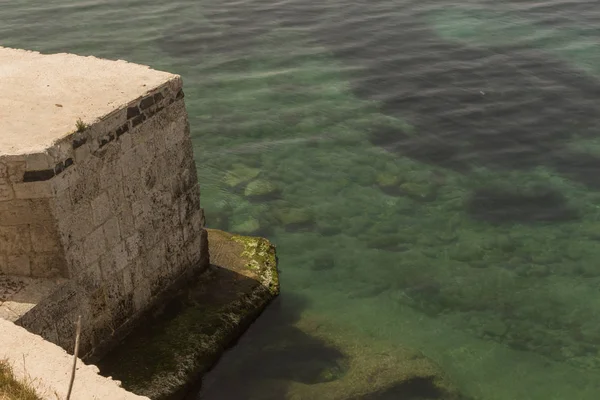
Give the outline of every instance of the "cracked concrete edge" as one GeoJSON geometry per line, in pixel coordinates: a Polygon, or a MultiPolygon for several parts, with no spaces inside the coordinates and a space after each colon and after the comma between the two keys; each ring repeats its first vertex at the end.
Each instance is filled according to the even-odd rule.
{"type": "MultiPolygon", "coordinates": [[[[12,365],[17,379],[31,383],[42,399],[60,400],[65,398],[70,379],[73,360],[73,356],[68,354],[65,350],[31,333],[9,321],[0,319],[0,359],[6,359],[12,365]]],[[[148,398],[131,393],[120,387],[120,382],[101,376],[97,367],[93,365],[87,365],[78,359],[72,398],[80,400],[98,400],[102,399],[121,400],[149,400],[148,398]]]]}

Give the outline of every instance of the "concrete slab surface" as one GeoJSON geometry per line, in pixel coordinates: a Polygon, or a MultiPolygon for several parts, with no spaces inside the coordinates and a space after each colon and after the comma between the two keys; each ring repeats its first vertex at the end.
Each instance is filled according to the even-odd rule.
{"type": "MultiPolygon", "coordinates": [[[[72,369],[73,357],[61,348],[45,340],[41,337],[30,333],[23,328],[6,321],[0,319],[0,358],[8,361],[11,365],[17,379],[28,383],[35,389],[38,396],[44,400],[51,400],[64,399],[68,388],[72,369]]],[[[149,400],[148,398],[129,393],[120,387],[118,381],[98,375],[98,368],[93,365],[87,365],[80,360],[78,361],[71,399],[84,400],[149,400]]]]}
{"type": "Polygon", "coordinates": [[[123,61],[115,61],[63,53],[46,55],[30,51],[0,47],[0,155],[16,155],[42,152],[49,147],[57,140],[75,131],[78,118],[88,124],[104,116],[177,76],[169,73],[153,70],[148,67],[123,61]]]}

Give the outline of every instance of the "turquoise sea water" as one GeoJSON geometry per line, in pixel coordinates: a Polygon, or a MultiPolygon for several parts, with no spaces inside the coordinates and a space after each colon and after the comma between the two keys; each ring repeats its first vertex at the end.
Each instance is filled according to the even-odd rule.
{"type": "Polygon", "coordinates": [[[298,398],[295,383],[315,386],[334,378],[338,354],[312,337],[306,321],[326,321],[341,339],[352,338],[369,350],[403,345],[418,349],[439,364],[467,396],[478,399],[588,400],[600,398],[600,44],[600,7],[595,1],[469,0],[451,2],[439,0],[264,0],[136,1],[0,0],[0,45],[50,52],[64,51],[132,61],[183,75],[207,225],[240,233],[264,235],[278,245],[283,294],[205,381],[203,398],[298,398]],[[284,337],[291,342],[288,351],[269,351],[270,345],[284,337]]]}

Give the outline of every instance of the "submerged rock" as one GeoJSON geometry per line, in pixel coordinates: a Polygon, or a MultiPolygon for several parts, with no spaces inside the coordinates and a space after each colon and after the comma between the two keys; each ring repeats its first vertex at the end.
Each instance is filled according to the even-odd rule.
{"type": "Polygon", "coordinates": [[[249,167],[243,164],[234,164],[232,169],[227,172],[223,180],[226,185],[233,188],[250,181],[256,178],[260,173],[260,169],[254,168],[249,167]]]}
{"type": "Polygon", "coordinates": [[[321,235],[326,237],[341,234],[343,231],[341,226],[337,225],[334,224],[328,221],[325,221],[321,220],[317,222],[317,232],[321,235]]]}
{"type": "Polygon", "coordinates": [[[482,260],[483,262],[485,252],[479,245],[478,243],[473,243],[468,241],[464,241],[456,244],[456,245],[449,249],[448,254],[450,258],[456,260],[464,262],[470,262],[477,263],[476,266],[479,267],[486,266],[479,264],[482,260]]]}
{"type": "Polygon", "coordinates": [[[271,182],[266,180],[260,179],[249,182],[244,191],[244,195],[249,198],[253,200],[268,200],[277,198],[279,194],[279,190],[278,186],[271,182]]]}
{"type": "Polygon", "coordinates": [[[153,399],[179,399],[184,397],[191,387],[219,358],[226,348],[239,337],[279,292],[279,286],[275,248],[270,242],[262,238],[238,236],[215,230],[207,230],[211,265],[207,271],[196,277],[188,279],[189,285],[153,310],[153,314],[147,317],[147,321],[132,332],[121,344],[99,363],[102,374],[111,376],[121,381],[124,388],[138,394],[147,396],[153,399]]]}
{"type": "Polygon", "coordinates": [[[280,224],[284,226],[287,231],[295,231],[304,230],[313,227],[315,223],[313,214],[308,210],[301,208],[283,208],[272,211],[275,218],[280,224]]]}
{"type": "Polygon", "coordinates": [[[403,193],[412,198],[416,200],[423,201],[433,201],[437,196],[437,186],[429,183],[419,182],[407,182],[400,185],[400,189],[403,193]]]}
{"type": "Polygon", "coordinates": [[[367,247],[387,251],[393,251],[400,252],[409,250],[412,242],[407,236],[401,233],[397,233],[395,234],[388,234],[370,235],[365,238],[365,243],[367,247]]]}
{"type": "Polygon", "coordinates": [[[489,321],[488,321],[483,325],[482,330],[483,334],[499,337],[501,337],[505,335],[508,329],[508,328],[505,322],[498,318],[495,318],[489,321]]]}
{"type": "Polygon", "coordinates": [[[294,399],[362,400],[391,399],[432,399],[455,400],[464,399],[457,389],[444,375],[440,368],[422,354],[409,348],[401,347],[394,348],[387,351],[378,351],[363,345],[357,340],[352,340],[339,334],[334,336],[325,331],[319,335],[328,342],[336,346],[348,359],[347,371],[341,376],[334,380],[316,385],[301,385],[295,382],[289,388],[288,393],[292,394],[294,399]]]}
{"type": "Polygon", "coordinates": [[[396,196],[401,194],[401,191],[399,187],[401,180],[397,174],[387,173],[379,173],[376,178],[376,184],[382,192],[391,195],[396,196]]]}
{"type": "Polygon", "coordinates": [[[238,224],[231,224],[231,231],[239,234],[250,235],[255,234],[260,231],[261,227],[259,220],[255,218],[250,216],[245,220],[238,224]]]}
{"type": "Polygon", "coordinates": [[[437,196],[438,186],[435,182],[431,182],[407,181],[398,176],[391,174],[381,174],[377,177],[376,183],[380,190],[385,193],[392,196],[406,196],[417,201],[431,201],[435,200],[437,196]]]}

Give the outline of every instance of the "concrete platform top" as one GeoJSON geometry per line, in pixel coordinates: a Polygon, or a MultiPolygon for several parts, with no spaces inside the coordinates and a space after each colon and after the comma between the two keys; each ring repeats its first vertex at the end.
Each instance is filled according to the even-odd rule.
{"type": "Polygon", "coordinates": [[[55,142],[75,131],[77,119],[81,119],[84,123],[89,124],[134,100],[177,76],[169,73],[153,70],[146,66],[126,62],[79,56],[65,53],[46,55],[30,51],[0,47],[0,155],[18,155],[42,152],[55,142]]]}

